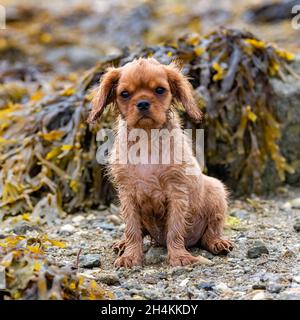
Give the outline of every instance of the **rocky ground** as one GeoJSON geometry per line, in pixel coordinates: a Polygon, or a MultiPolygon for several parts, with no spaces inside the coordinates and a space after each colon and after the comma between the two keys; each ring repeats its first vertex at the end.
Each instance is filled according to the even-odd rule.
{"type": "Polygon", "coordinates": [[[227,256],[215,256],[199,248],[195,248],[191,250],[194,255],[202,255],[211,261],[212,265],[202,265],[186,267],[170,267],[167,263],[165,249],[152,246],[149,239],[145,239],[145,264],[143,268],[123,269],[115,270],[112,265],[117,256],[111,248],[114,242],[120,238],[124,229],[124,225],[118,214],[118,208],[113,205],[109,208],[104,207],[97,211],[72,215],[62,220],[58,219],[53,226],[46,226],[32,227],[30,222],[7,220],[1,229],[6,233],[34,235],[38,232],[43,232],[56,239],[62,240],[67,244],[67,248],[48,247],[47,256],[49,260],[61,267],[70,266],[74,268],[78,267],[78,272],[87,277],[94,279],[103,287],[113,293],[116,299],[278,299],[300,299],[300,220],[298,220],[300,212],[300,189],[281,188],[278,193],[266,198],[251,197],[246,199],[232,200],[226,226],[225,236],[235,242],[235,249],[227,256]]]}

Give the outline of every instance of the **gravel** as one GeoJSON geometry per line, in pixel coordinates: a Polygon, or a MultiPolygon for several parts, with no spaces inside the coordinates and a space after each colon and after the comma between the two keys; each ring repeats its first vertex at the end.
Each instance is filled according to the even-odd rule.
{"type": "MultiPolygon", "coordinates": [[[[46,253],[49,259],[61,266],[76,266],[78,254],[80,258],[78,272],[97,281],[104,288],[113,293],[116,299],[200,299],[211,300],[222,299],[226,300],[233,299],[265,300],[274,299],[300,299],[300,249],[299,234],[296,230],[295,225],[298,221],[300,210],[291,205],[294,199],[299,198],[300,190],[288,188],[286,192],[272,195],[267,198],[250,197],[250,201],[232,200],[230,206],[234,224],[227,223],[224,236],[234,242],[235,248],[226,256],[215,256],[200,248],[192,248],[190,253],[208,258],[212,265],[202,265],[179,267],[171,267],[167,261],[167,252],[165,248],[154,246],[148,237],[144,241],[144,266],[130,269],[121,268],[117,270],[112,266],[117,256],[112,249],[112,245],[122,237],[124,226],[114,207],[114,214],[110,208],[72,215],[68,215],[59,225],[49,227],[41,226],[43,232],[67,244],[66,249],[48,248],[46,253]],[[287,203],[291,203],[288,207],[283,205],[287,203]]],[[[17,225],[12,220],[6,219],[3,229],[9,228],[13,230],[17,225]]]]}

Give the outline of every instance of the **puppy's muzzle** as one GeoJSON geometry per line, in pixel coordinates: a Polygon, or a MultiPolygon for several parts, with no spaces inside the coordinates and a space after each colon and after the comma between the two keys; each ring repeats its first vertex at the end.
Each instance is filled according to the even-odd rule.
{"type": "Polygon", "coordinates": [[[150,107],[150,102],[146,100],[140,100],[139,102],[138,100],[137,106],[138,110],[143,113],[148,111],[150,107]]]}

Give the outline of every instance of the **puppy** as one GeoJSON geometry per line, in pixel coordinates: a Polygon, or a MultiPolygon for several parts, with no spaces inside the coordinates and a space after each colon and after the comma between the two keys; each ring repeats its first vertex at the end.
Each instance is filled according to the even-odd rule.
{"type": "MultiPolygon", "coordinates": [[[[192,120],[196,122],[200,121],[202,115],[193,97],[191,85],[174,64],[164,66],[152,58],[146,59],[140,58],[119,68],[109,68],[103,77],[92,102],[92,109],[88,119],[88,123],[94,123],[102,114],[106,106],[112,103],[118,112],[117,132],[110,160],[110,173],[119,195],[121,212],[126,224],[124,238],[116,246],[121,253],[114,263],[116,267],[131,267],[143,264],[143,237],[148,234],[156,243],[167,247],[169,263],[173,266],[182,266],[196,263],[200,260],[188,252],[187,247],[200,245],[214,254],[226,253],[233,249],[232,243],[221,238],[227,206],[227,193],[223,185],[219,180],[202,174],[200,167],[192,153],[192,147],[185,142],[184,146],[188,159],[180,163],[175,162],[176,155],[176,143],[184,134],[180,127],[179,119],[174,110],[175,103],[181,103],[192,120]],[[170,147],[173,160],[166,164],[121,163],[119,145],[126,147],[121,140],[124,133],[130,134],[133,129],[142,129],[144,133],[141,138],[145,144],[151,140],[151,131],[155,129],[171,131],[175,129],[176,133],[170,147]],[[198,175],[191,175],[186,173],[188,162],[197,167],[198,175]]],[[[158,149],[160,156],[164,152],[160,144],[158,149]]],[[[130,147],[133,143],[127,139],[126,142],[130,147]]]]}

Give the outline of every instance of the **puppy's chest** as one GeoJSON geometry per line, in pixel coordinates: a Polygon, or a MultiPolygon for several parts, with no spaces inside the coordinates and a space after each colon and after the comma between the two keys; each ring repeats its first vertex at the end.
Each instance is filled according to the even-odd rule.
{"type": "Polygon", "coordinates": [[[167,197],[167,193],[164,189],[162,185],[161,176],[161,170],[160,166],[156,165],[137,165],[133,168],[131,176],[135,191],[136,199],[140,206],[141,206],[146,210],[151,208],[155,210],[161,210],[161,207],[164,206],[167,197]]]}

